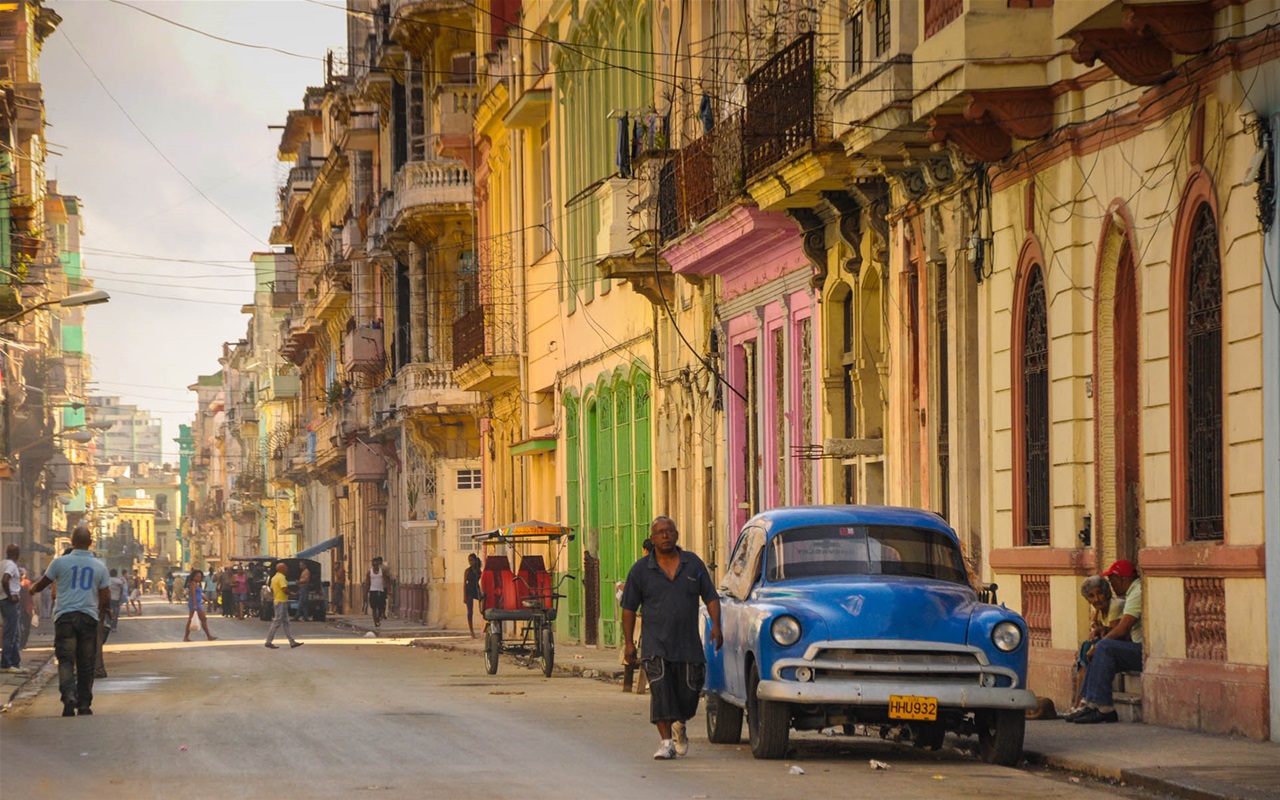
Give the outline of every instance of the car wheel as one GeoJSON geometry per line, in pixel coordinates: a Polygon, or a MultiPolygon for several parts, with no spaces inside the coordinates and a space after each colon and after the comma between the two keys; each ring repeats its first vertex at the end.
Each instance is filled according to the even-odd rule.
{"type": "Polygon", "coordinates": [[[1017,766],[1021,760],[1025,733],[1025,712],[1020,709],[980,713],[977,718],[979,738],[979,753],[983,762],[1010,767],[1017,766]]]}
{"type": "Polygon", "coordinates": [[[708,740],[712,743],[719,744],[736,744],[740,742],[743,717],[743,710],[722,699],[715,695],[707,695],[705,715],[708,740]]]}
{"type": "Polygon", "coordinates": [[[540,656],[542,671],[545,677],[550,678],[554,670],[554,640],[553,633],[550,627],[544,627],[540,633],[540,656]]]}
{"type": "Polygon", "coordinates": [[[784,756],[788,747],[790,724],[790,713],[788,704],[764,700],[758,698],[757,687],[760,681],[758,669],[753,663],[748,680],[748,693],[747,714],[750,745],[754,757],[758,759],[780,759],[784,756]]]}
{"type": "Polygon", "coordinates": [[[501,645],[501,634],[494,630],[489,630],[485,636],[484,659],[484,665],[487,673],[491,675],[496,674],[498,668],[501,645]]]}

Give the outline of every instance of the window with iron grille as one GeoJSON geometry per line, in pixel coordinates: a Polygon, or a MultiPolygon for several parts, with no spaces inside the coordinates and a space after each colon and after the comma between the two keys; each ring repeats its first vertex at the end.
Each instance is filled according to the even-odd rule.
{"type": "Polygon", "coordinates": [[[1187,484],[1189,537],[1194,540],[1221,540],[1224,536],[1223,497],[1223,425],[1222,304],[1221,268],[1217,225],[1210,205],[1201,204],[1196,214],[1190,254],[1186,316],[1186,338],[1187,484]]]}
{"type": "Polygon", "coordinates": [[[464,518],[458,520],[458,550],[477,553],[480,549],[480,544],[472,537],[482,532],[482,520],[478,518],[464,518]]]}
{"type": "Polygon", "coordinates": [[[1050,511],[1049,414],[1048,399],[1049,387],[1047,363],[1048,354],[1047,310],[1043,277],[1040,268],[1035,266],[1027,289],[1023,338],[1022,378],[1023,384],[1023,430],[1025,491],[1026,495],[1025,515],[1026,545],[1048,545],[1050,541],[1049,530],[1050,511]]]}
{"type": "Polygon", "coordinates": [[[891,38],[890,19],[890,10],[891,0],[870,0],[868,5],[873,18],[875,50],[875,55],[879,57],[885,55],[889,51],[891,38]]]}
{"type": "Polygon", "coordinates": [[[459,490],[472,490],[481,488],[481,470],[477,469],[465,469],[458,470],[456,488],[459,490]]]}
{"type": "Polygon", "coordinates": [[[859,10],[849,16],[845,24],[845,58],[848,70],[846,78],[851,79],[863,72],[863,12],[859,10]]]}

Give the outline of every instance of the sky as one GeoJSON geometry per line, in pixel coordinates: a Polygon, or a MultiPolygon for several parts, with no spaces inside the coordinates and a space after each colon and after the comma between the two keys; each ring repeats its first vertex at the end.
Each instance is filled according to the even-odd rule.
{"type": "Polygon", "coordinates": [[[45,0],[64,20],[46,43],[40,65],[48,126],[47,178],[56,179],[59,193],[80,197],[85,228],[82,243],[87,276],[112,295],[110,303],[86,308],[86,345],[92,357],[92,394],[117,395],[163,419],[166,460],[176,461],[178,425],[192,420],[196,396],[185,387],[217,369],[222,343],[243,338],[248,318],[239,308],[252,300],[251,252],[269,250],[268,237],[277,216],[275,193],[288,167],[275,158],[281,132],[267,127],[284,123],[288,110],[300,107],[306,86],[323,85],[325,52],[345,47],[344,0],[170,0],[163,2],[96,0],[45,0]],[[222,42],[149,16],[144,11],[213,35],[256,47],[222,42]],[[275,48],[306,57],[296,57],[258,48],[275,48]]]}

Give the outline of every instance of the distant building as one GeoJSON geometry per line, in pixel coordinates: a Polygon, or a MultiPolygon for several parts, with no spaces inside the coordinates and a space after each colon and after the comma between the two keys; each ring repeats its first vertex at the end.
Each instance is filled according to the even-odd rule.
{"type": "Polygon", "coordinates": [[[123,403],[119,397],[109,396],[96,396],[89,398],[91,417],[97,422],[111,422],[111,426],[98,440],[97,460],[99,464],[113,463],[148,463],[158,466],[162,463],[162,438],[161,421],[151,416],[150,412],[139,408],[135,405],[123,403]]]}

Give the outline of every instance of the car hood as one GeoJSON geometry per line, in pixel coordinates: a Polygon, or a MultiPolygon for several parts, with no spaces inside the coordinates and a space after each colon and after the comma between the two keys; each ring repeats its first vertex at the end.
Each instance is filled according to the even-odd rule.
{"type": "Polygon", "coordinates": [[[754,596],[757,601],[783,607],[790,607],[803,616],[815,615],[825,622],[830,639],[892,639],[933,641],[966,645],[970,617],[977,604],[974,592],[968,587],[940,581],[879,577],[862,579],[838,578],[788,582],[759,588],[754,596]]]}

